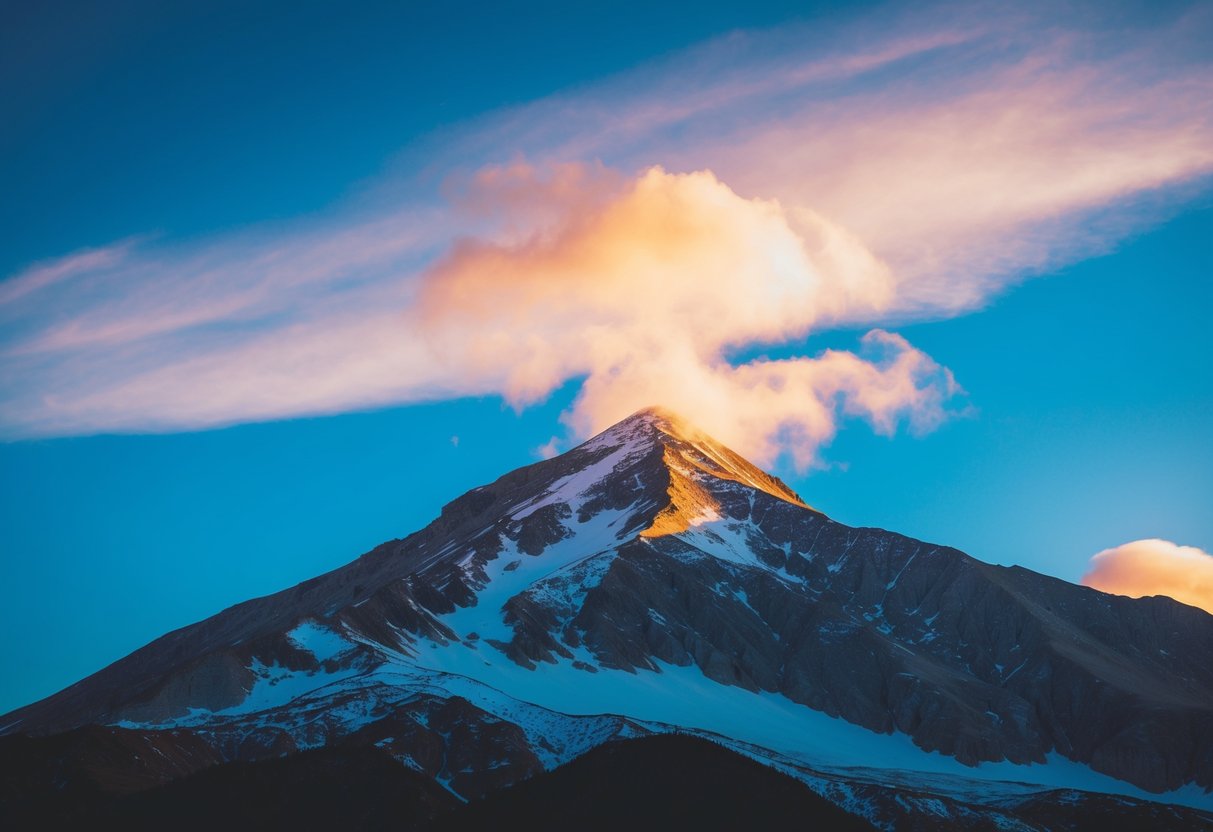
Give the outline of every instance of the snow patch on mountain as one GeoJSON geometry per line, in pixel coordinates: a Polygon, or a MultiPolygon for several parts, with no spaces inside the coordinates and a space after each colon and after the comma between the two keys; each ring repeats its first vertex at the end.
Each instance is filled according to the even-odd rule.
{"type": "MultiPolygon", "coordinates": [[[[631,672],[602,668],[592,675],[564,660],[528,671],[495,651],[454,648],[423,650],[415,661],[425,666],[489,683],[508,696],[570,715],[617,714],[651,726],[664,725],[704,731],[750,743],[817,770],[844,773],[859,769],[875,772],[901,772],[901,776],[946,775],[967,781],[1023,783],[1035,789],[1071,788],[1174,803],[1207,809],[1213,808],[1213,797],[1194,785],[1161,795],[1149,793],[1053,753],[1046,764],[982,763],[972,768],[937,752],[925,752],[903,733],[880,734],[796,703],[774,692],[754,693],[708,679],[698,668],[660,664],[660,672],[631,672]]],[[[583,649],[573,651],[578,662],[594,662],[593,655],[583,649]]]]}
{"type": "Polygon", "coordinates": [[[286,634],[287,639],[300,648],[309,652],[320,662],[328,661],[337,657],[354,646],[351,641],[329,628],[313,620],[309,620],[301,623],[286,634]]]}
{"type": "Polygon", "coordinates": [[[587,466],[557,480],[539,497],[514,509],[511,518],[515,520],[523,520],[546,506],[556,504],[568,504],[575,515],[585,501],[586,492],[602,482],[618,468],[644,454],[652,447],[641,432],[614,432],[608,431],[581,446],[583,450],[611,449],[609,453],[587,466]]]}

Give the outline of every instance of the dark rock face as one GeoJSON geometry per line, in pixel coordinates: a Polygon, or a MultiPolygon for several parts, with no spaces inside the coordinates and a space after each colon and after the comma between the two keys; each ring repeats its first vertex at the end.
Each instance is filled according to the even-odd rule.
{"type": "Polygon", "coordinates": [[[435,780],[448,784],[450,789],[468,798],[477,798],[515,782],[534,776],[544,769],[530,745],[525,733],[518,725],[495,718],[460,698],[440,699],[421,697],[400,709],[390,717],[373,723],[348,736],[343,742],[353,745],[373,745],[398,758],[408,758],[412,767],[435,780]]]}
{"type": "Polygon", "coordinates": [[[0,738],[0,804],[7,806],[55,797],[129,793],[146,789],[181,777],[224,761],[210,744],[190,731],[168,731],[150,732],[98,726],[88,726],[57,735],[37,738],[19,735],[0,738]]]}
{"type": "MultiPolygon", "coordinates": [[[[788,551],[784,575],[715,558],[672,536],[623,545],[602,582],[588,592],[571,625],[606,666],[655,669],[654,661],[698,665],[711,680],[755,690],[776,691],[797,702],[881,732],[902,731],[927,750],[937,750],[971,764],[985,760],[1041,763],[1052,749],[1151,790],[1164,791],[1191,780],[1213,787],[1213,666],[1200,658],[1213,655],[1209,615],[1160,598],[1141,602],[1106,595],[1027,572],[984,565],[956,551],[930,546],[879,530],[852,530],[800,509],[799,526],[772,517],[769,538],[753,542],[755,551],[788,551]]],[[[533,661],[559,650],[553,618],[534,610],[516,620],[523,633],[512,645],[533,661]],[[549,639],[534,630],[547,626],[549,639]]],[[[767,516],[797,510],[773,504],[767,516]]]]}
{"type": "Polygon", "coordinates": [[[698,531],[640,537],[620,545],[608,570],[575,609],[538,602],[553,592],[519,594],[506,607],[516,634],[507,651],[520,663],[547,661],[584,642],[605,667],[656,670],[655,661],[697,666],[712,680],[753,690],[767,690],[879,732],[902,731],[922,747],[973,764],[983,761],[1042,762],[1051,750],[1152,791],[1166,791],[1191,781],[1213,789],[1213,646],[1213,616],[1162,597],[1136,600],[1096,592],[1024,570],[986,565],[959,552],[881,530],[848,528],[804,507],[795,496],[759,490],[737,481],[701,474],[696,481],[699,502],[710,504],[721,519],[702,524],[698,531]],[[728,543],[753,555],[750,563],[718,556],[728,543]]]}
{"type": "Polygon", "coordinates": [[[905,732],[919,746],[971,764],[983,761],[1041,762],[1053,752],[1154,792],[1213,780],[1213,616],[1164,598],[1134,600],[1108,595],[1023,570],[990,566],[950,549],[881,530],[844,527],[810,508],[784,484],[667,414],[647,410],[558,458],[522,468],[452,501],[425,530],[384,544],[343,568],[173,632],[54,696],[0,718],[6,732],[46,735],[93,723],[158,723],[200,712],[187,735],[215,761],[257,760],[346,741],[375,746],[465,796],[479,796],[526,778],[631,728],[621,716],[596,724],[576,743],[546,749],[523,714],[504,719],[448,689],[438,676],[377,679],[375,673],[421,655],[423,648],[476,651],[478,665],[503,657],[526,670],[569,661],[591,681],[604,668],[656,673],[662,663],[698,667],[709,680],[751,691],[767,691],[878,732],[905,732]],[[332,686],[270,714],[246,707],[254,690],[292,674],[322,680],[362,679],[361,687],[332,686]],[[459,614],[490,603],[503,631],[456,631],[459,614]],[[343,638],[339,651],[312,650],[291,634],[305,624],[343,638]],[[556,556],[564,558],[550,569],[527,570],[556,556]]]}

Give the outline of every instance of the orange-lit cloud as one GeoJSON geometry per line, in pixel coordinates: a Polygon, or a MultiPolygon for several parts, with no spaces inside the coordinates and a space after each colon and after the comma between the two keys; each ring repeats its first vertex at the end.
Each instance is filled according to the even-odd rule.
{"type": "Polygon", "coordinates": [[[1132,542],[1097,553],[1091,560],[1091,570],[1080,580],[1083,584],[1105,592],[1136,597],[1163,595],[1213,613],[1213,556],[1196,547],[1180,546],[1162,539],[1146,539],[1132,542]]]}
{"type": "Polygon", "coordinates": [[[187,429],[471,395],[497,394],[522,407],[571,379],[584,380],[568,424],[580,436],[637,407],[657,403],[693,414],[709,430],[767,461],[785,450],[805,466],[849,414],[887,433],[901,423],[924,431],[943,418],[955,384],[946,370],[887,330],[912,317],[945,317],[982,305],[1006,286],[1037,271],[1112,246],[1206,185],[1213,170],[1213,11],[1204,5],[1128,28],[1092,7],[925,5],[834,25],[736,33],[613,78],[455,127],[407,151],[399,167],[445,173],[441,195],[424,178],[387,174],[381,187],[321,215],[188,243],[146,238],[38,264],[0,283],[0,437],[187,429]],[[807,338],[836,325],[874,330],[854,353],[818,351],[807,338]],[[785,358],[753,359],[764,348],[785,358]]]}
{"type": "Polygon", "coordinates": [[[874,330],[863,341],[874,362],[843,351],[779,361],[758,359],[734,365],[725,357],[729,348],[788,341],[839,319],[879,317],[894,295],[889,270],[848,233],[811,214],[787,210],[774,201],[742,199],[708,172],[674,175],[654,167],[630,183],[558,169],[547,176],[519,164],[506,171],[491,171],[477,182],[476,204],[510,216],[517,201],[534,211],[538,195],[556,193],[558,202],[569,198],[564,182],[571,177],[582,183],[578,211],[557,214],[560,220],[498,242],[464,241],[426,274],[415,311],[417,331],[435,348],[436,360],[471,391],[496,391],[518,406],[538,400],[572,377],[586,377],[568,421],[583,436],[653,402],[693,415],[702,428],[767,463],[786,449],[802,467],[813,464],[817,448],[833,436],[839,411],[867,418],[879,431],[892,432],[902,417],[921,428],[944,419],[943,403],[956,390],[949,373],[897,336],[874,330]]]}
{"type": "MultiPolygon", "coordinates": [[[[495,229],[492,235],[456,241],[444,256],[392,295],[381,287],[376,310],[328,311],[318,322],[300,318],[288,329],[275,328],[164,366],[154,363],[128,379],[104,381],[95,392],[82,384],[51,405],[58,418],[124,426],[126,419],[150,429],[225,423],[234,413],[249,420],[464,395],[499,394],[517,407],[537,401],[571,378],[583,377],[582,391],[566,419],[576,435],[585,435],[655,401],[693,415],[703,428],[766,463],[787,451],[800,468],[814,464],[818,449],[833,437],[841,414],[865,418],[878,431],[891,434],[902,421],[915,430],[926,430],[945,419],[947,400],[958,390],[948,371],[895,335],[875,330],[862,340],[862,355],[833,350],[816,357],[729,362],[729,349],[783,343],[840,320],[878,318],[894,296],[894,282],[887,268],[850,234],[806,210],[786,209],[776,202],[741,198],[708,172],[674,175],[655,167],[633,180],[594,166],[561,165],[541,170],[520,164],[484,169],[460,198],[495,229]]],[[[122,327],[79,326],[53,335],[87,340],[95,348],[123,334],[122,327]]],[[[256,314],[256,294],[268,290],[254,285],[243,293],[223,295],[230,302],[247,299],[242,314],[256,314]]],[[[179,314],[211,315],[215,306],[200,304],[179,314]]],[[[163,314],[144,325],[163,326],[163,314]]]]}
{"type": "Polygon", "coordinates": [[[814,32],[795,33],[810,47],[797,51],[772,33],[736,34],[687,57],[685,66],[653,85],[629,75],[589,95],[557,96],[494,124],[553,154],[607,159],[627,167],[660,162],[671,171],[709,168],[740,194],[779,198],[785,205],[805,205],[855,234],[898,274],[898,307],[905,312],[935,314],[978,307],[1002,287],[1037,271],[1103,250],[1165,213],[1180,188],[1213,172],[1213,70],[1206,45],[1213,32],[1213,9],[1195,6],[1171,21],[1119,28],[1079,4],[1067,15],[1054,7],[971,4],[968,14],[955,7],[917,9],[910,19],[888,21],[885,38],[869,38],[865,19],[826,34],[834,43],[816,42],[814,32]]]}

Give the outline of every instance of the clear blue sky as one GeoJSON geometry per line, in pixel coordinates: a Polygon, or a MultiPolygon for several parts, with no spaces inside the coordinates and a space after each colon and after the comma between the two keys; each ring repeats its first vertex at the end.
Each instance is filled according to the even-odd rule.
{"type": "MultiPolygon", "coordinates": [[[[384,172],[425,163],[438,135],[481,117],[595,83],[733,30],[816,25],[854,10],[804,3],[695,4],[693,13],[662,3],[535,3],[507,13],[499,4],[277,4],[116,2],[9,5],[0,14],[0,275],[15,276],[37,263],[144,235],[183,246],[320,213],[368,193],[384,172]]],[[[847,524],[880,526],[963,549],[979,558],[1078,580],[1092,553],[1150,536],[1213,551],[1213,201],[1199,171],[1174,195],[1081,254],[1052,260],[1035,277],[1010,279],[962,314],[936,312],[884,323],[955,374],[969,410],[923,435],[878,436],[859,420],[841,420],[838,437],[819,451],[825,467],[799,473],[783,461],[778,470],[811,503],[847,524]]],[[[376,544],[424,526],[450,498],[534,459],[578,394],[581,377],[572,377],[539,403],[516,411],[492,394],[191,430],[35,436],[0,443],[0,546],[6,595],[0,614],[0,712],[47,695],[171,629],[341,565],[376,544]]],[[[755,351],[775,358],[852,348],[869,326],[846,325],[755,351]]],[[[1123,16],[1146,14],[1126,4],[1123,16]]]]}

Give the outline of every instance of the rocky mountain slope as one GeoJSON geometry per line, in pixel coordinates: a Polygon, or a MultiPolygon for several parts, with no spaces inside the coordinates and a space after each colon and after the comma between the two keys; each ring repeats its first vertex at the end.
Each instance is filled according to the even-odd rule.
{"type": "Polygon", "coordinates": [[[968,807],[1072,788],[1213,807],[1213,616],[1167,599],[1115,597],[1020,569],[990,566],[957,551],[877,529],[847,528],[809,507],[788,487],[667,412],[644,410],[560,457],[522,468],[453,501],[425,530],[378,547],[343,568],[176,631],[48,699],[0,718],[3,734],[47,735],[97,723],[160,738],[176,735],[198,760],[257,760],[342,741],[378,747],[459,795],[476,798],[567,762],[608,741],[683,728],[710,735],[792,774],[851,810],[882,818],[881,782],[968,807]]]}

